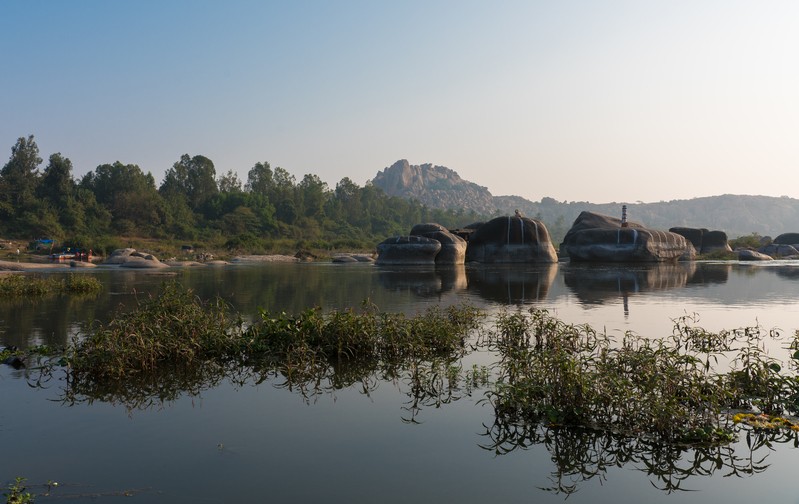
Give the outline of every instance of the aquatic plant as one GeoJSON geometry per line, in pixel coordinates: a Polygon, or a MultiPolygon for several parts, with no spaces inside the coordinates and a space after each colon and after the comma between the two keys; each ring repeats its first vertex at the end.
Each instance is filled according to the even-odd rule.
{"type": "Polygon", "coordinates": [[[477,328],[478,322],[482,316],[478,310],[467,306],[453,306],[444,308],[434,305],[425,312],[412,317],[399,313],[382,313],[372,304],[365,302],[361,311],[349,309],[324,313],[318,308],[310,309],[296,316],[283,313],[274,314],[262,310],[258,322],[249,327],[245,335],[248,340],[248,351],[276,355],[303,355],[306,350],[329,359],[359,359],[391,361],[413,358],[430,358],[464,351],[466,338],[471,331],[477,328]]]}
{"type": "Polygon", "coordinates": [[[175,281],[164,285],[160,294],[143,299],[132,311],[118,314],[108,325],[93,327],[89,334],[75,340],[66,353],[69,386],[63,398],[69,402],[96,399],[127,404],[134,409],[175,399],[182,392],[198,392],[226,377],[237,383],[282,377],[284,385],[311,398],[327,380],[333,390],[360,382],[367,392],[374,375],[390,379],[421,362],[451,362],[465,354],[467,335],[477,327],[482,314],[474,308],[463,306],[444,308],[436,306],[416,316],[381,312],[371,303],[365,303],[360,311],[350,309],[325,313],[317,308],[294,315],[262,311],[256,321],[248,324],[222,300],[203,301],[175,281]]]}
{"type": "Polygon", "coordinates": [[[12,297],[41,296],[49,294],[91,294],[99,292],[102,288],[100,282],[95,278],[87,275],[69,274],[63,277],[53,276],[43,276],[14,274],[0,277],[0,297],[12,297]]]}
{"type": "Polygon", "coordinates": [[[567,426],[606,431],[668,443],[716,443],[731,441],[732,433],[722,412],[728,393],[724,382],[695,353],[684,351],[686,347],[673,346],[661,339],[646,339],[628,331],[618,343],[587,325],[579,326],[569,325],[551,316],[544,310],[533,309],[526,313],[501,313],[497,320],[497,330],[489,340],[500,356],[497,385],[487,396],[497,415],[509,422],[523,421],[552,426],[567,426]]]}
{"type": "Polygon", "coordinates": [[[144,373],[157,371],[164,366],[183,367],[207,360],[231,358],[239,347],[242,323],[240,317],[232,313],[230,306],[220,299],[207,302],[202,300],[176,282],[166,283],[158,296],[151,296],[140,302],[134,310],[118,314],[108,325],[97,327],[82,339],[76,339],[68,355],[73,379],[117,380],[144,373]]]}
{"type": "Polygon", "coordinates": [[[3,494],[6,498],[6,504],[32,504],[34,501],[34,497],[31,493],[26,491],[25,482],[27,478],[17,477],[14,482],[10,483],[7,488],[7,492],[3,494]]]}

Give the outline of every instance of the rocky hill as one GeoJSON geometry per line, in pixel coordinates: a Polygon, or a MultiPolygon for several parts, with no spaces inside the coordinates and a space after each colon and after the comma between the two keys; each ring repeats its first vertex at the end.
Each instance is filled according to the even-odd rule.
{"type": "Polygon", "coordinates": [[[487,188],[464,180],[454,171],[443,166],[435,166],[431,164],[412,165],[406,160],[399,160],[391,166],[377,173],[372,183],[390,195],[413,199],[430,207],[456,210],[461,208],[471,210],[484,215],[491,215],[497,212],[493,196],[487,188]]]}
{"type": "Polygon", "coordinates": [[[620,217],[622,203],[627,205],[630,219],[656,229],[666,229],[676,226],[699,227],[724,231],[732,238],[756,233],[765,236],[775,236],[782,233],[799,231],[799,200],[792,198],[743,195],[725,195],[651,203],[614,202],[610,203],[562,202],[546,197],[537,203],[518,196],[493,196],[487,188],[463,179],[454,171],[448,168],[429,164],[412,165],[406,160],[401,160],[379,172],[372,182],[388,194],[417,200],[429,207],[472,210],[486,217],[512,214],[516,208],[528,216],[538,218],[546,224],[556,242],[560,240],[582,210],[586,210],[620,217]]]}

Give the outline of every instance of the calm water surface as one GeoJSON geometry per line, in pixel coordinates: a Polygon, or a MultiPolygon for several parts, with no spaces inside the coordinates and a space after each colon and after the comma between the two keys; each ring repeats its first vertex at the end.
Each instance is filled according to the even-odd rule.
{"type": "MultiPolygon", "coordinates": [[[[54,379],[38,389],[30,387],[32,373],[0,365],[0,434],[5,449],[0,464],[2,482],[24,475],[33,486],[55,480],[62,484],[47,501],[98,502],[117,500],[120,491],[133,494],[125,501],[146,502],[513,502],[575,502],[739,502],[769,498],[784,502],[798,502],[792,480],[799,454],[791,442],[750,452],[744,439],[727,449],[712,453],[685,451],[671,460],[618,440],[542,432],[539,441],[511,440],[499,456],[492,448],[493,411],[480,402],[484,391],[463,388],[414,403],[413,383],[409,376],[338,388],[324,385],[315,394],[288,388],[279,378],[237,383],[225,380],[165,402],[135,409],[99,399],[63,403],[63,382],[54,379]],[[697,492],[660,490],[681,480],[680,488],[697,492]],[[647,470],[656,459],[660,471],[647,470]]],[[[420,312],[430,305],[468,303],[488,310],[546,308],[568,323],[588,323],[613,335],[629,331],[657,338],[671,334],[673,318],[697,313],[700,325],[712,330],[756,325],[791,333],[799,327],[799,262],[777,262],[769,264],[707,263],[668,265],[461,267],[442,269],[382,268],[369,265],[295,264],[243,265],[158,272],[100,269],[91,272],[105,285],[102,295],[88,300],[72,296],[0,303],[0,342],[5,345],[64,344],[94,321],[104,322],[174,278],[205,298],[223,296],[243,315],[254,317],[261,308],[295,313],[312,306],[332,309],[356,306],[368,299],[384,311],[420,312]]],[[[469,355],[465,365],[490,359],[487,355],[469,355]]],[[[770,350],[779,355],[779,341],[770,350]]]]}

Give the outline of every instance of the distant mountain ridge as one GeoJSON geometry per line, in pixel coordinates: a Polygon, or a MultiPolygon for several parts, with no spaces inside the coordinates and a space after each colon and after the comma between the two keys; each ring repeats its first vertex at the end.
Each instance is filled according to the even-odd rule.
{"type": "Polygon", "coordinates": [[[518,196],[493,196],[487,188],[463,179],[451,168],[429,164],[412,165],[406,160],[400,160],[378,172],[372,183],[390,195],[416,200],[432,208],[472,210],[486,217],[501,215],[512,215],[516,208],[528,216],[540,219],[547,225],[554,239],[560,240],[579,213],[585,210],[620,217],[622,204],[627,204],[630,219],[652,228],[666,230],[675,226],[697,227],[724,231],[732,238],[756,233],[773,237],[782,233],[799,231],[799,200],[793,198],[728,194],[716,196],[652,203],[616,202],[599,204],[587,202],[559,202],[547,196],[537,203],[518,196]]]}

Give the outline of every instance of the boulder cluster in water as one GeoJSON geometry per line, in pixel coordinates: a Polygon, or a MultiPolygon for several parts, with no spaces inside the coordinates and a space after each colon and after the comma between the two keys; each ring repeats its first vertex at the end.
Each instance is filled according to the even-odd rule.
{"type": "MultiPolygon", "coordinates": [[[[459,229],[449,230],[436,223],[416,224],[407,236],[393,236],[377,245],[378,255],[376,263],[387,265],[460,264],[467,262],[488,263],[555,263],[559,259],[546,227],[540,220],[524,217],[517,211],[515,216],[498,217],[484,223],[474,223],[459,229]]],[[[585,211],[578,216],[560,244],[560,253],[573,261],[598,262],[672,262],[695,259],[697,254],[732,253],[726,232],[701,228],[673,227],[667,231],[651,229],[637,222],[627,221],[625,213],[621,219],[585,211]]],[[[742,249],[735,251],[739,260],[771,260],[774,256],[799,258],[799,233],[787,233],[757,250],[742,249]]]]}

